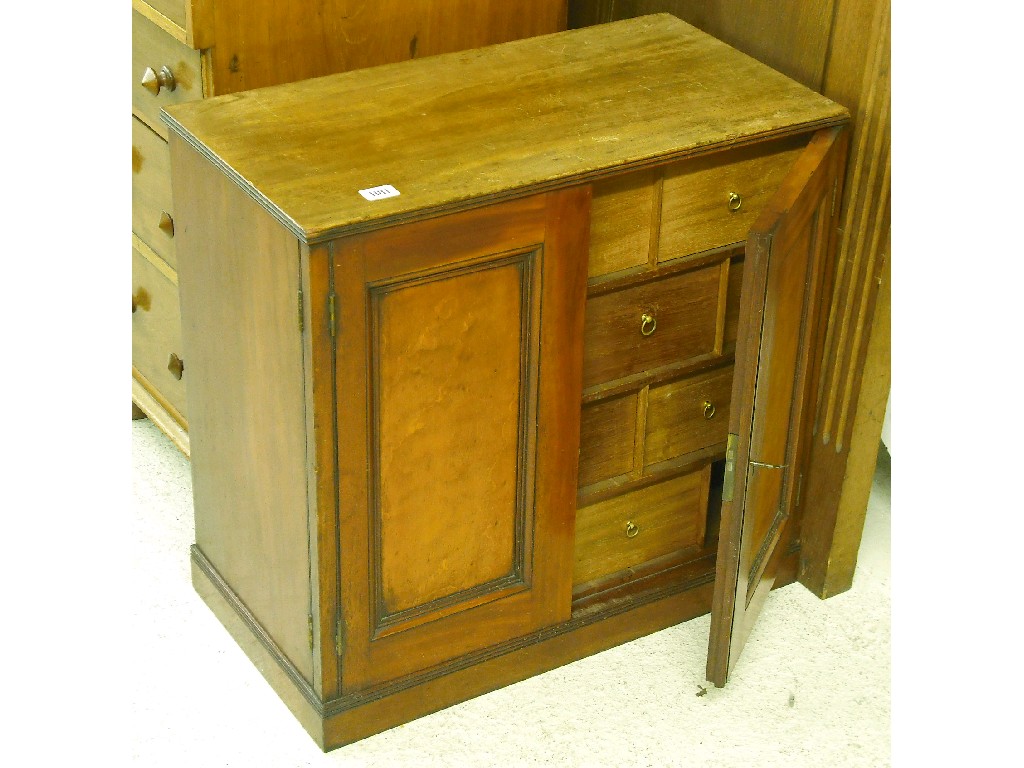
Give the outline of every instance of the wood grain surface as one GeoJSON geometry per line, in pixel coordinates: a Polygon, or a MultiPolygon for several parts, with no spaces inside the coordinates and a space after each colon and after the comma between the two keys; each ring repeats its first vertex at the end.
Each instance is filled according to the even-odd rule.
{"type": "Polygon", "coordinates": [[[567,183],[570,176],[580,181],[701,151],[711,145],[728,146],[840,122],[847,117],[843,108],[669,15],[658,15],[478,49],[242,93],[169,108],[164,117],[301,238],[313,242],[348,231],[454,210],[567,183]],[[357,192],[386,183],[398,188],[400,196],[367,202],[357,192]]]}

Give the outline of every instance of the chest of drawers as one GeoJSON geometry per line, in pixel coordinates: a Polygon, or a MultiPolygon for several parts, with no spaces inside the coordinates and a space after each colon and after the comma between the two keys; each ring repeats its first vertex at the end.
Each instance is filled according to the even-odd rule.
{"type": "Polygon", "coordinates": [[[846,110],[672,17],[659,15],[167,108],[184,342],[192,376],[188,387],[196,522],[193,583],[318,743],[327,749],[712,610],[708,679],[723,685],[769,588],[794,580],[800,520],[799,487],[827,288],[824,284],[845,151],[846,110]]]}
{"type": "Polygon", "coordinates": [[[383,0],[353,8],[344,0],[132,0],[132,120],[133,174],[132,257],[133,305],[132,392],[134,406],[151,418],[186,455],[190,452],[185,389],[190,375],[181,346],[176,264],[175,215],[172,203],[166,128],[159,119],[160,108],[220,95],[358,68],[512,40],[565,29],[566,1],[531,0],[506,7],[455,0],[383,0]]]}

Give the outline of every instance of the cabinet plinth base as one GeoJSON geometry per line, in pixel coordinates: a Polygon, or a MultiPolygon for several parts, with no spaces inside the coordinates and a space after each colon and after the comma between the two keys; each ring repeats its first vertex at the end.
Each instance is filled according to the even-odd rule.
{"type": "MultiPolygon", "coordinates": [[[[567,623],[521,639],[469,666],[443,665],[418,682],[392,684],[322,702],[302,678],[205,557],[193,546],[191,553],[193,587],[316,743],[327,752],[462,702],[708,613],[714,584],[711,579],[698,579],[662,590],[656,595],[638,595],[634,607],[623,610],[621,604],[606,611],[592,608],[579,612],[567,623]]],[[[795,579],[798,549],[790,548],[775,588],[791,584],[795,579]]]]}

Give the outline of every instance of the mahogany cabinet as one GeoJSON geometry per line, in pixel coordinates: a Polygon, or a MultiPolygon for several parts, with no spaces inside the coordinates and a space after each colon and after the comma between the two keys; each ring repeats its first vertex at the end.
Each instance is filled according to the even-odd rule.
{"type": "Polygon", "coordinates": [[[806,451],[806,404],[819,361],[849,115],[843,108],[669,15],[652,16],[168,107],[183,341],[191,375],[188,390],[196,527],[193,584],[321,747],[329,749],[706,612],[714,613],[707,677],[723,685],[769,588],[793,581],[800,551],[794,524],[806,451]]]}
{"type": "Polygon", "coordinates": [[[166,128],[158,117],[162,107],[354,69],[491,44],[562,30],[566,24],[566,0],[530,0],[513,3],[481,3],[476,0],[379,0],[354,6],[346,0],[132,0],[132,290],[133,294],[132,395],[135,412],[147,415],[188,456],[189,427],[185,391],[192,374],[181,344],[177,265],[177,215],[171,200],[170,165],[166,128]]]}

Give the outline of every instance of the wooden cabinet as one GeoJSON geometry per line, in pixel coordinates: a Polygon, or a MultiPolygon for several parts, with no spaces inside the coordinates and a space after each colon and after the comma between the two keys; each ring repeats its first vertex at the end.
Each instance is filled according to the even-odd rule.
{"type": "Polygon", "coordinates": [[[169,107],[163,115],[169,128],[183,340],[188,359],[196,539],[192,552],[194,585],[322,748],[337,746],[714,609],[708,675],[722,685],[768,588],[794,580],[800,550],[792,520],[808,426],[802,403],[814,374],[846,139],[846,110],[670,16],[660,15],[169,107]]]}
{"type": "Polygon", "coordinates": [[[133,292],[171,291],[153,314],[133,300],[133,401],[188,455],[189,447],[188,419],[183,391],[190,378],[178,340],[175,215],[171,200],[167,129],[158,117],[161,108],[248,89],[563,30],[566,22],[566,1],[531,0],[508,7],[458,0],[382,0],[351,12],[346,0],[132,0],[133,281],[133,292]],[[137,283],[144,270],[153,275],[143,286],[137,283]],[[165,274],[164,282],[154,282],[156,272],[165,274]],[[138,258],[149,262],[149,268],[138,267],[138,258]]]}

